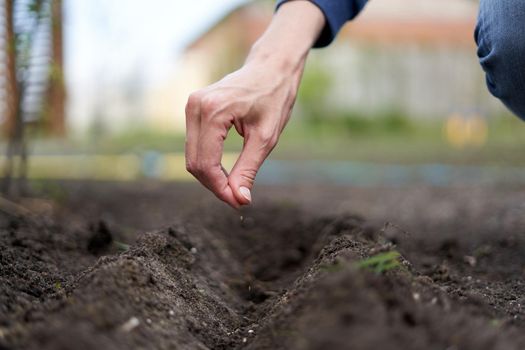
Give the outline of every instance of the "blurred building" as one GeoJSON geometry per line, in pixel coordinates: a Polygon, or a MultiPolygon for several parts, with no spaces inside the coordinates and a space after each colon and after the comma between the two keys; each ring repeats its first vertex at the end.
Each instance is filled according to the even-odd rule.
{"type": "Polygon", "coordinates": [[[491,97],[486,88],[484,75],[478,63],[473,35],[479,2],[468,0],[372,0],[360,17],[345,27],[337,43],[323,58],[330,67],[339,73],[333,76],[332,104],[372,114],[391,109],[396,109],[412,117],[421,118],[443,118],[453,113],[495,115],[503,113],[504,109],[497,100],[491,97]]]}
{"type": "Polygon", "coordinates": [[[250,47],[262,33],[270,22],[274,5],[273,1],[257,1],[239,7],[214,24],[205,32],[188,45],[178,61],[176,70],[166,79],[165,84],[154,90],[147,96],[147,104],[155,121],[165,127],[171,127],[177,130],[184,130],[185,126],[184,108],[188,97],[191,92],[208,85],[241,66],[250,47]],[[175,123],[173,122],[175,112],[175,123]]]}
{"type": "MultiPolygon", "coordinates": [[[[345,27],[333,45],[326,49],[313,51],[305,73],[304,84],[314,84],[308,89],[315,89],[316,79],[309,79],[308,74],[323,75],[328,82],[317,87],[328,91],[319,92],[320,100],[314,102],[326,106],[328,114],[341,115],[341,111],[350,111],[365,116],[373,116],[393,110],[413,118],[445,118],[453,114],[499,115],[505,111],[501,104],[489,95],[485,86],[484,77],[477,60],[473,34],[478,5],[477,1],[463,0],[375,0],[370,2],[361,15],[345,27]]],[[[173,110],[176,115],[176,129],[182,130],[184,126],[184,105],[190,92],[213,82],[241,65],[251,45],[262,32],[271,19],[274,1],[255,1],[239,7],[209,29],[188,46],[182,55],[177,73],[167,79],[165,86],[149,97],[150,104],[156,106],[156,115],[164,115],[166,119],[173,120],[173,110]],[[170,105],[164,105],[161,101],[175,101],[170,105]]],[[[301,106],[301,98],[297,107],[298,113],[307,112],[309,104],[301,106]]]]}

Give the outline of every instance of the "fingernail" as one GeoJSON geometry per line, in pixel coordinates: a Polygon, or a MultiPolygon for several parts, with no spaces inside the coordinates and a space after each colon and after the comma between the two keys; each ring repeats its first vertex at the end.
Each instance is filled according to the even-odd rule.
{"type": "Polygon", "coordinates": [[[241,186],[239,189],[240,193],[249,201],[251,202],[251,193],[249,189],[247,187],[241,186]]]}

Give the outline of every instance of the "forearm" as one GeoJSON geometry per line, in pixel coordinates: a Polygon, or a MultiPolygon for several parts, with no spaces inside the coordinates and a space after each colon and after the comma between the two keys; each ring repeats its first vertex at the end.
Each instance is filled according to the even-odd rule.
{"type": "Polygon", "coordinates": [[[276,13],[269,27],[253,46],[247,59],[247,63],[255,62],[264,62],[265,65],[276,65],[280,70],[291,71],[301,69],[309,51],[318,37],[325,24],[325,19],[323,14],[318,7],[308,1],[300,0],[295,0],[282,5],[276,13]]]}
{"type": "Polygon", "coordinates": [[[191,95],[186,106],[186,169],[222,200],[235,208],[252,203],[251,192],[258,170],[277,143],[280,135],[290,116],[308,52],[319,35],[325,23],[324,16],[318,7],[308,1],[296,0],[282,5],[276,13],[269,27],[253,47],[244,66],[214,84],[191,95]],[[226,172],[221,164],[224,139],[232,125],[244,139],[243,149],[230,173],[226,172]]]}
{"type": "MultiPolygon", "coordinates": [[[[325,26],[315,42],[314,47],[323,47],[327,46],[332,42],[339,31],[346,22],[356,17],[365,6],[368,0],[309,0],[310,3],[315,4],[323,13],[326,19],[325,26]]],[[[279,8],[293,0],[278,0],[277,7],[279,8]]]]}

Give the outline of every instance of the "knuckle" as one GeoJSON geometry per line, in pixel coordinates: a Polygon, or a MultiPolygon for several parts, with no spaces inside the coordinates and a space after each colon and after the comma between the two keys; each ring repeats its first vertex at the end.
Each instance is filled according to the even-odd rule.
{"type": "Polygon", "coordinates": [[[213,96],[206,96],[202,98],[201,103],[201,113],[204,118],[212,118],[220,108],[220,100],[217,98],[213,96]]]}
{"type": "Polygon", "coordinates": [[[199,108],[201,101],[200,93],[198,92],[193,92],[195,93],[190,94],[186,106],[186,115],[190,115],[194,111],[199,108]]]}
{"type": "Polygon", "coordinates": [[[195,175],[196,170],[195,165],[192,161],[186,161],[186,170],[190,173],[195,175]]]}
{"type": "Polygon", "coordinates": [[[265,149],[272,149],[276,144],[278,139],[277,134],[270,130],[263,130],[258,133],[258,139],[259,141],[265,149]]]}
{"type": "Polygon", "coordinates": [[[240,174],[240,175],[243,180],[251,185],[255,182],[255,179],[257,174],[257,170],[248,170],[240,174]]]}
{"type": "Polygon", "coordinates": [[[194,174],[199,177],[202,178],[206,177],[209,173],[209,171],[210,167],[206,163],[202,162],[194,162],[196,163],[192,164],[192,169],[194,174]]]}

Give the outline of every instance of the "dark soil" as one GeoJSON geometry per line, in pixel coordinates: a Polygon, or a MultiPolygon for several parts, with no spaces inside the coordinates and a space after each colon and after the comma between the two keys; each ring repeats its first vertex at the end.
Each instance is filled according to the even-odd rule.
{"type": "Polygon", "coordinates": [[[288,188],[294,197],[283,195],[283,188],[266,188],[260,202],[242,213],[235,213],[192,185],[142,184],[64,183],[42,185],[38,188],[49,199],[20,202],[35,215],[2,215],[0,223],[0,349],[397,349],[503,349],[525,349],[525,199],[518,189],[376,189],[360,190],[288,188]],[[401,253],[397,266],[377,273],[360,265],[367,259],[392,250],[401,253]],[[346,213],[345,206],[354,206],[346,213]]]}

